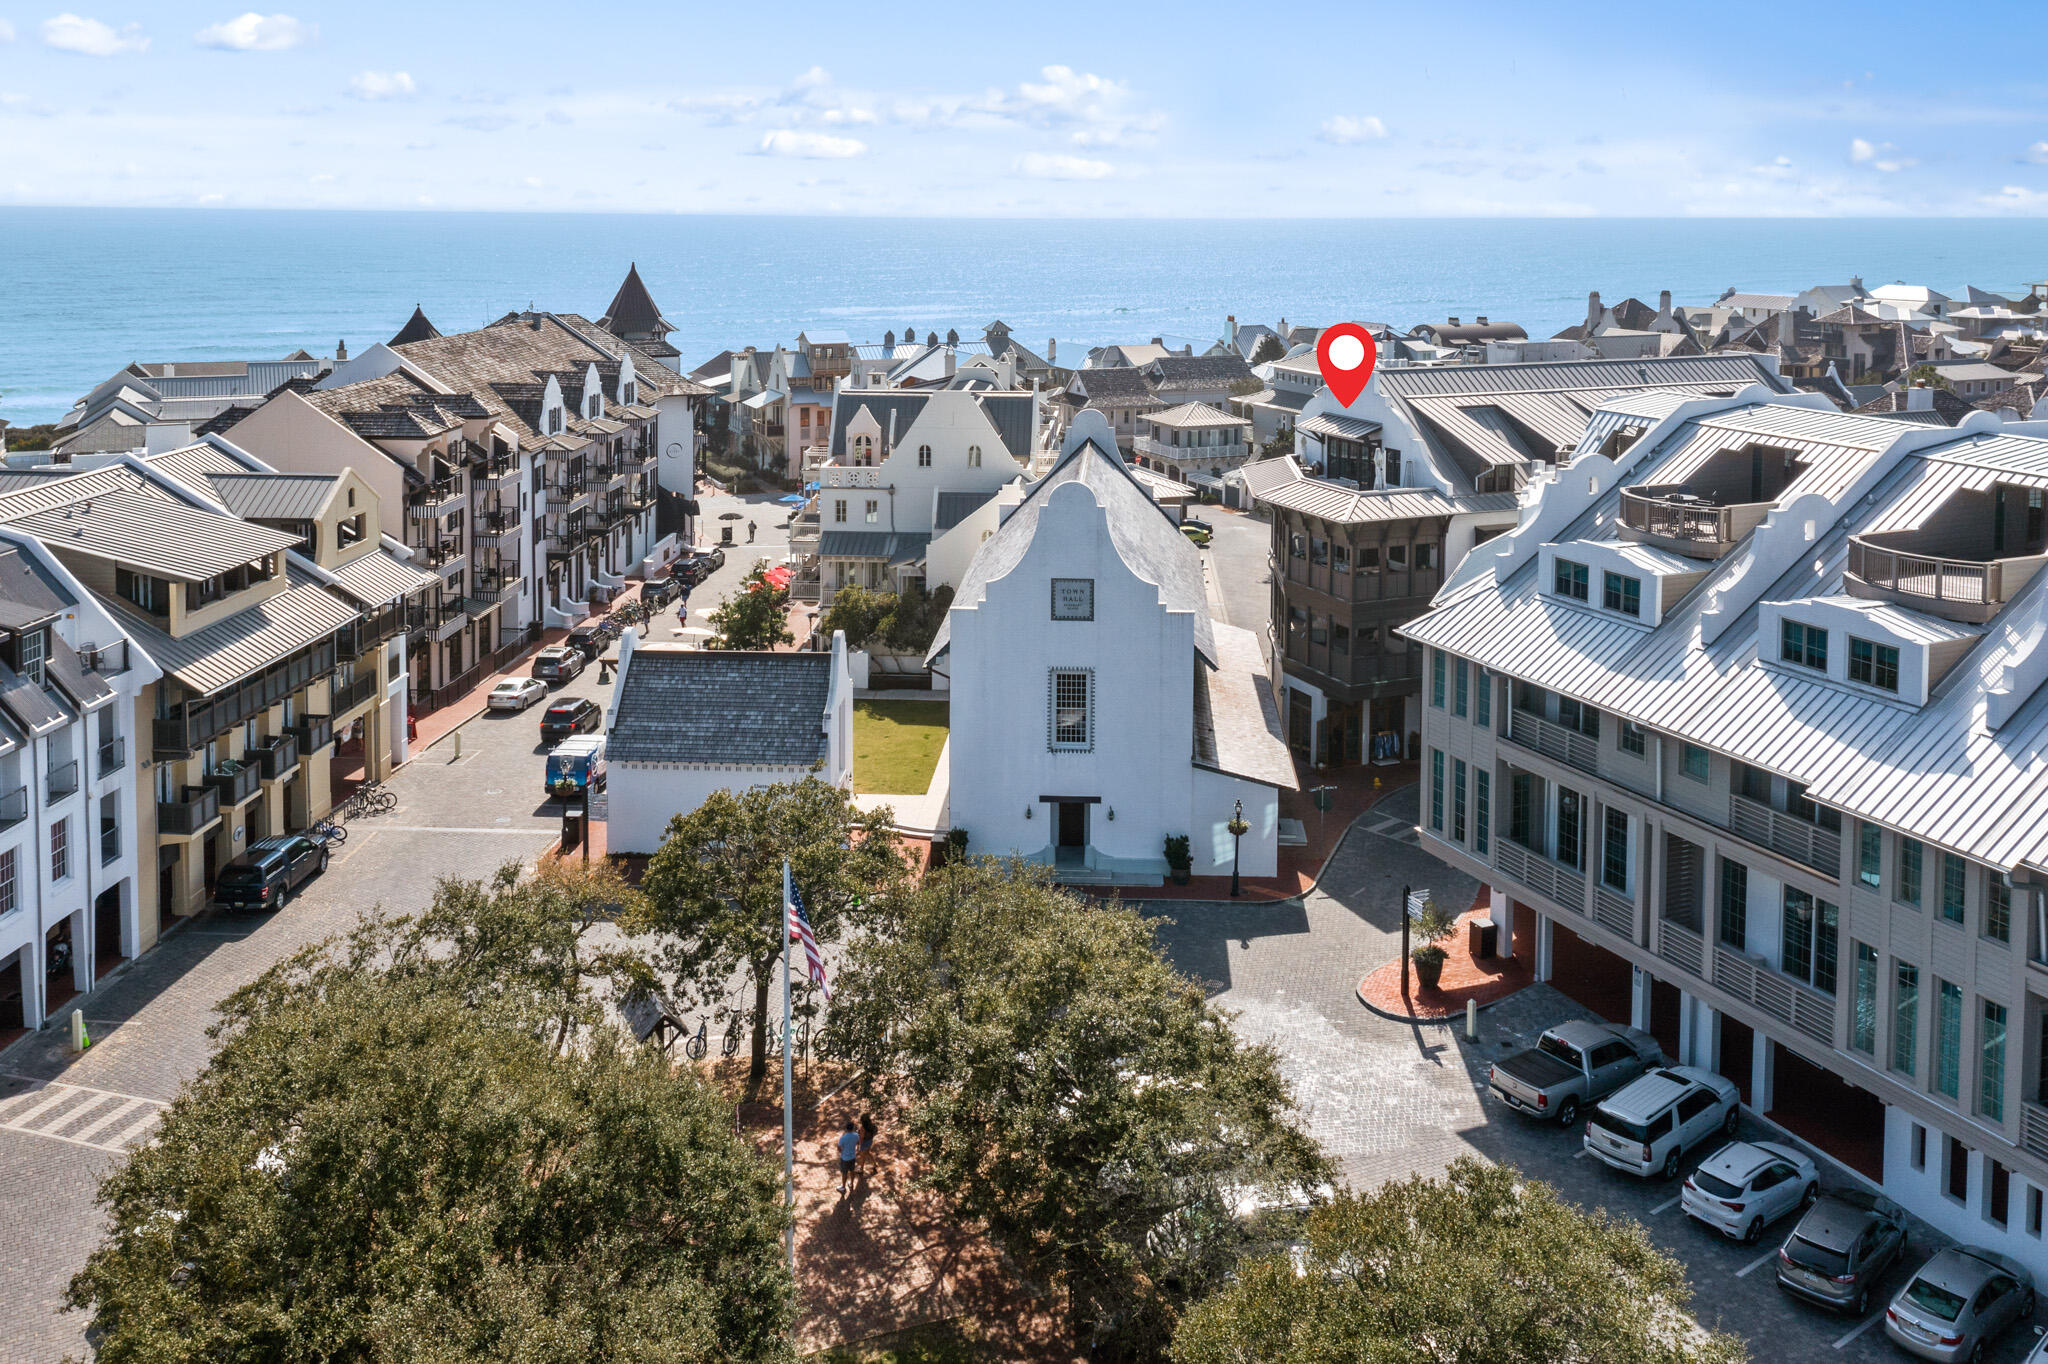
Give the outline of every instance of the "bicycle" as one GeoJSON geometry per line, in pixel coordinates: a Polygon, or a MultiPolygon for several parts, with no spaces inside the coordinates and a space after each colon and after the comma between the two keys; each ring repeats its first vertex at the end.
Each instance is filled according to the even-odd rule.
{"type": "Polygon", "coordinates": [[[735,1015],[730,1022],[724,1034],[721,1046],[723,1057],[730,1059],[738,1054],[742,1032],[740,1019],[735,1015]]]}
{"type": "Polygon", "coordinates": [[[313,823],[307,831],[322,838],[327,842],[338,846],[347,842],[347,831],[344,825],[332,819],[325,819],[313,823]]]}
{"type": "Polygon", "coordinates": [[[708,1052],[708,1021],[700,1020],[700,1025],[695,1035],[686,1040],[684,1046],[685,1056],[692,1061],[702,1061],[708,1052]]]}

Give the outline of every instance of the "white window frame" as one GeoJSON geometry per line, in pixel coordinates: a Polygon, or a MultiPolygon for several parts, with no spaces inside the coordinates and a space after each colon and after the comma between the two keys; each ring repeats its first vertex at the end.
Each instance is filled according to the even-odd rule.
{"type": "Polygon", "coordinates": [[[68,817],[55,820],[50,828],[51,879],[54,884],[68,880],[71,874],[68,821],[68,817]]]}
{"type": "Polygon", "coordinates": [[[1051,752],[1093,752],[1095,732],[1094,718],[1095,686],[1093,668],[1054,667],[1048,670],[1048,744],[1051,752]],[[1062,707],[1062,683],[1076,684],[1081,692],[1081,734],[1077,737],[1062,737],[1060,718],[1062,707]]]}

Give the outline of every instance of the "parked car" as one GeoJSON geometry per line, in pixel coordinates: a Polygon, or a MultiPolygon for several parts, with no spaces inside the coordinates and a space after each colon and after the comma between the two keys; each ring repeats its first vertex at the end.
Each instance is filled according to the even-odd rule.
{"type": "Polygon", "coordinates": [[[1732,1080],[1697,1067],[1680,1066],[1654,1069],[1619,1090],[1597,1106],[1587,1124],[1583,1144],[1585,1151],[1612,1167],[1639,1176],[1676,1177],[1683,1154],[1720,1130],[1732,1137],[1740,1120],[1739,1091],[1732,1080]]]}
{"type": "Polygon", "coordinates": [[[1808,1208],[1818,1196],[1818,1173],[1814,1162],[1802,1152],[1781,1143],[1733,1141],[1707,1157],[1684,1183],[1681,1202],[1686,1215],[1744,1244],[1755,1243],[1764,1227],[1791,1212],[1808,1208]]]}
{"type": "Polygon", "coordinates": [[[651,578],[644,583],[640,596],[641,600],[651,608],[664,606],[677,599],[681,594],[681,585],[673,579],[651,578]]]}
{"type": "Polygon", "coordinates": [[[1987,1347],[2016,1322],[2032,1318],[2036,1298],[2029,1271],[2018,1260],[1988,1249],[1963,1244],[1941,1251],[1920,1267],[1890,1303],[1885,1316],[1886,1335],[1910,1354],[1944,1364],[1982,1361],[1987,1347]]]}
{"type": "Polygon", "coordinates": [[[606,784],[605,740],[602,734],[569,738],[547,755],[543,787],[548,796],[558,799],[578,798],[590,791],[604,789],[606,784]]]}
{"type": "Polygon", "coordinates": [[[586,662],[594,661],[607,643],[598,627],[593,625],[582,625],[571,630],[565,642],[565,646],[575,650],[581,654],[586,662]]]}
{"type": "Polygon", "coordinates": [[[2020,1364],[2048,1364],[2048,1332],[2044,1332],[2041,1327],[2034,1327],[2037,1338],[2036,1342],[2020,1364]]]}
{"type": "Polygon", "coordinates": [[[1599,1100],[1664,1060],[1660,1045],[1647,1032],[1600,1022],[1572,1020],[1542,1033],[1535,1047],[1504,1057],[1489,1068],[1489,1085],[1500,1099],[1512,1107],[1540,1118],[1554,1118],[1566,1128],[1576,1124],[1582,1106],[1599,1100]]]}
{"type": "Polygon", "coordinates": [[[1200,523],[1193,523],[1183,522],[1180,528],[1183,534],[1198,547],[1203,547],[1210,543],[1213,533],[1200,523]]]}
{"type": "Polygon", "coordinates": [[[724,566],[726,559],[723,549],[714,548],[703,551],[692,551],[680,559],[671,569],[671,579],[693,587],[701,583],[713,573],[724,566]]]}
{"type": "Polygon", "coordinates": [[[1184,516],[1179,523],[1184,531],[1195,531],[1205,535],[1213,534],[1213,527],[1209,522],[1197,518],[1184,516]]]}
{"type": "Polygon", "coordinates": [[[520,679],[505,679],[495,685],[487,698],[487,707],[494,710],[523,711],[536,702],[544,699],[549,694],[546,684],[535,677],[520,679]]]}
{"type": "Polygon", "coordinates": [[[1780,1249],[1776,1278],[1782,1290],[1820,1305],[1862,1316],[1868,1308],[1871,1293],[1883,1275],[1904,1253],[1909,1239],[1903,1210],[1886,1198],[1861,1190],[1844,1190],[1824,1195],[1804,1214],[1780,1249]]]}
{"type": "Polygon", "coordinates": [[[330,853],[324,844],[302,835],[286,835],[260,839],[222,868],[217,877],[215,899],[224,908],[232,910],[261,910],[281,908],[299,884],[327,867],[330,853]]]}
{"type": "Polygon", "coordinates": [[[590,698],[563,698],[550,705],[540,721],[540,736],[543,742],[555,743],[578,734],[592,733],[602,728],[604,711],[600,704],[590,698]]]}
{"type": "Polygon", "coordinates": [[[532,677],[546,681],[565,682],[574,678],[587,666],[587,661],[580,651],[561,645],[555,645],[541,650],[535,657],[532,667],[532,677]]]}

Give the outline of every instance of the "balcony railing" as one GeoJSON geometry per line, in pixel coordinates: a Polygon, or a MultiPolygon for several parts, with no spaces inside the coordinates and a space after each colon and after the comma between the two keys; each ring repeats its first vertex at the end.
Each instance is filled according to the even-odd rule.
{"type": "Polygon", "coordinates": [[[1825,1045],[1833,1044],[1835,1009],[1835,999],[1750,958],[1724,947],[1715,948],[1714,985],[1825,1045]]]}
{"type": "Polygon", "coordinates": [[[1636,941],[1636,906],[1628,896],[1599,883],[1595,885],[1593,899],[1593,916],[1596,921],[1617,935],[1631,942],[1636,941]]]}
{"type": "Polygon", "coordinates": [[[218,792],[223,803],[229,806],[239,805],[259,792],[261,774],[255,762],[237,763],[230,769],[225,765],[203,775],[205,784],[218,792]]]}
{"type": "Polygon", "coordinates": [[[417,520],[433,520],[460,508],[463,489],[459,479],[448,479],[435,482],[427,488],[408,494],[406,504],[408,517],[417,520]]]}
{"type": "Polygon", "coordinates": [[[128,642],[125,638],[103,645],[86,647],[78,650],[81,665],[89,671],[105,675],[114,675],[126,672],[130,666],[128,642]]]}
{"type": "Polygon", "coordinates": [[[1589,773],[1598,771],[1598,743],[1593,739],[1516,706],[1510,713],[1509,737],[1516,744],[1589,773]]]}
{"type": "Polygon", "coordinates": [[[1573,913],[1584,913],[1584,878],[1581,872],[1507,839],[1497,839],[1494,864],[1505,874],[1573,913]]]}
{"type": "Polygon", "coordinates": [[[1840,834],[1731,791],[1729,827],[1737,836],[1839,880],[1841,852],[1840,834]]]}
{"type": "Polygon", "coordinates": [[[1621,523],[1625,531],[1691,558],[1720,558],[1767,517],[1774,504],[1763,502],[1717,505],[1709,498],[1688,492],[1681,486],[1654,486],[1622,490],[1620,501],[1621,523]]]}
{"type": "Polygon", "coordinates": [[[1662,920],[1659,924],[1658,954],[1665,960],[1697,977],[1704,976],[1704,947],[1702,934],[1670,920],[1662,920]]]}
{"type": "Polygon", "coordinates": [[[288,733],[270,738],[251,752],[264,780],[278,780],[299,766],[300,749],[295,735],[288,733]]]}
{"type": "Polygon", "coordinates": [[[28,812],[28,795],[26,785],[20,785],[0,795],[0,828],[9,827],[26,819],[28,812]]]}
{"type": "Polygon", "coordinates": [[[421,547],[423,561],[430,566],[438,568],[444,567],[462,556],[466,548],[459,537],[450,537],[421,547]]]}
{"type": "Polygon", "coordinates": [[[1218,445],[1177,446],[1153,436],[1139,436],[1134,439],[1134,451],[1147,457],[1179,465],[1199,465],[1227,462],[1241,463],[1250,456],[1250,446],[1242,440],[1218,445]]]}
{"type": "Polygon", "coordinates": [[[342,714],[362,704],[377,693],[379,679],[376,670],[364,670],[351,680],[344,682],[337,678],[332,685],[332,714],[342,714]]]}
{"type": "Polygon", "coordinates": [[[326,715],[306,715],[290,728],[299,741],[302,751],[312,751],[332,743],[333,735],[331,717],[326,715]]]}
{"type": "Polygon", "coordinates": [[[1848,547],[1848,587],[1853,595],[1891,599],[1951,619],[1974,624],[1987,621],[2048,562],[2048,555],[1972,560],[1910,553],[1875,542],[1870,536],[1850,535],[1848,547]]]}
{"type": "Polygon", "coordinates": [[[157,802],[159,833],[180,836],[189,836],[201,832],[220,818],[219,791],[209,786],[199,787],[183,786],[174,800],[157,802]]]}
{"type": "Polygon", "coordinates": [[[2038,1158],[2048,1159],[2048,1107],[2029,1101],[2021,1101],[2020,1106],[2020,1146],[2038,1158]]]}
{"type": "Polygon", "coordinates": [[[51,768],[48,777],[46,797],[46,803],[53,804],[76,793],[78,789],[80,779],[79,764],[75,759],[51,768]]]}
{"type": "Polygon", "coordinates": [[[98,774],[104,777],[120,770],[125,766],[126,761],[125,738],[118,736],[98,748],[98,774]]]}

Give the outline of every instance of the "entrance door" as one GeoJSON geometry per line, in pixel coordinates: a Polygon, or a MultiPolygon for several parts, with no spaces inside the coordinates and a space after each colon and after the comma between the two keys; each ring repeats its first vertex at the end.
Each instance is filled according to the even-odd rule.
{"type": "Polygon", "coordinates": [[[121,930],[121,891],[118,885],[104,890],[94,901],[94,957],[95,977],[102,976],[112,969],[124,955],[121,930]]]}
{"type": "Polygon", "coordinates": [[[1288,733],[1289,747],[1296,757],[1306,761],[1311,759],[1310,747],[1313,733],[1311,699],[1307,693],[1295,688],[1289,688],[1288,733]]]}
{"type": "Polygon", "coordinates": [[[1057,820],[1056,861],[1061,865],[1078,865],[1084,860],[1087,837],[1087,805],[1082,802],[1064,801],[1056,804],[1057,820]]]}

